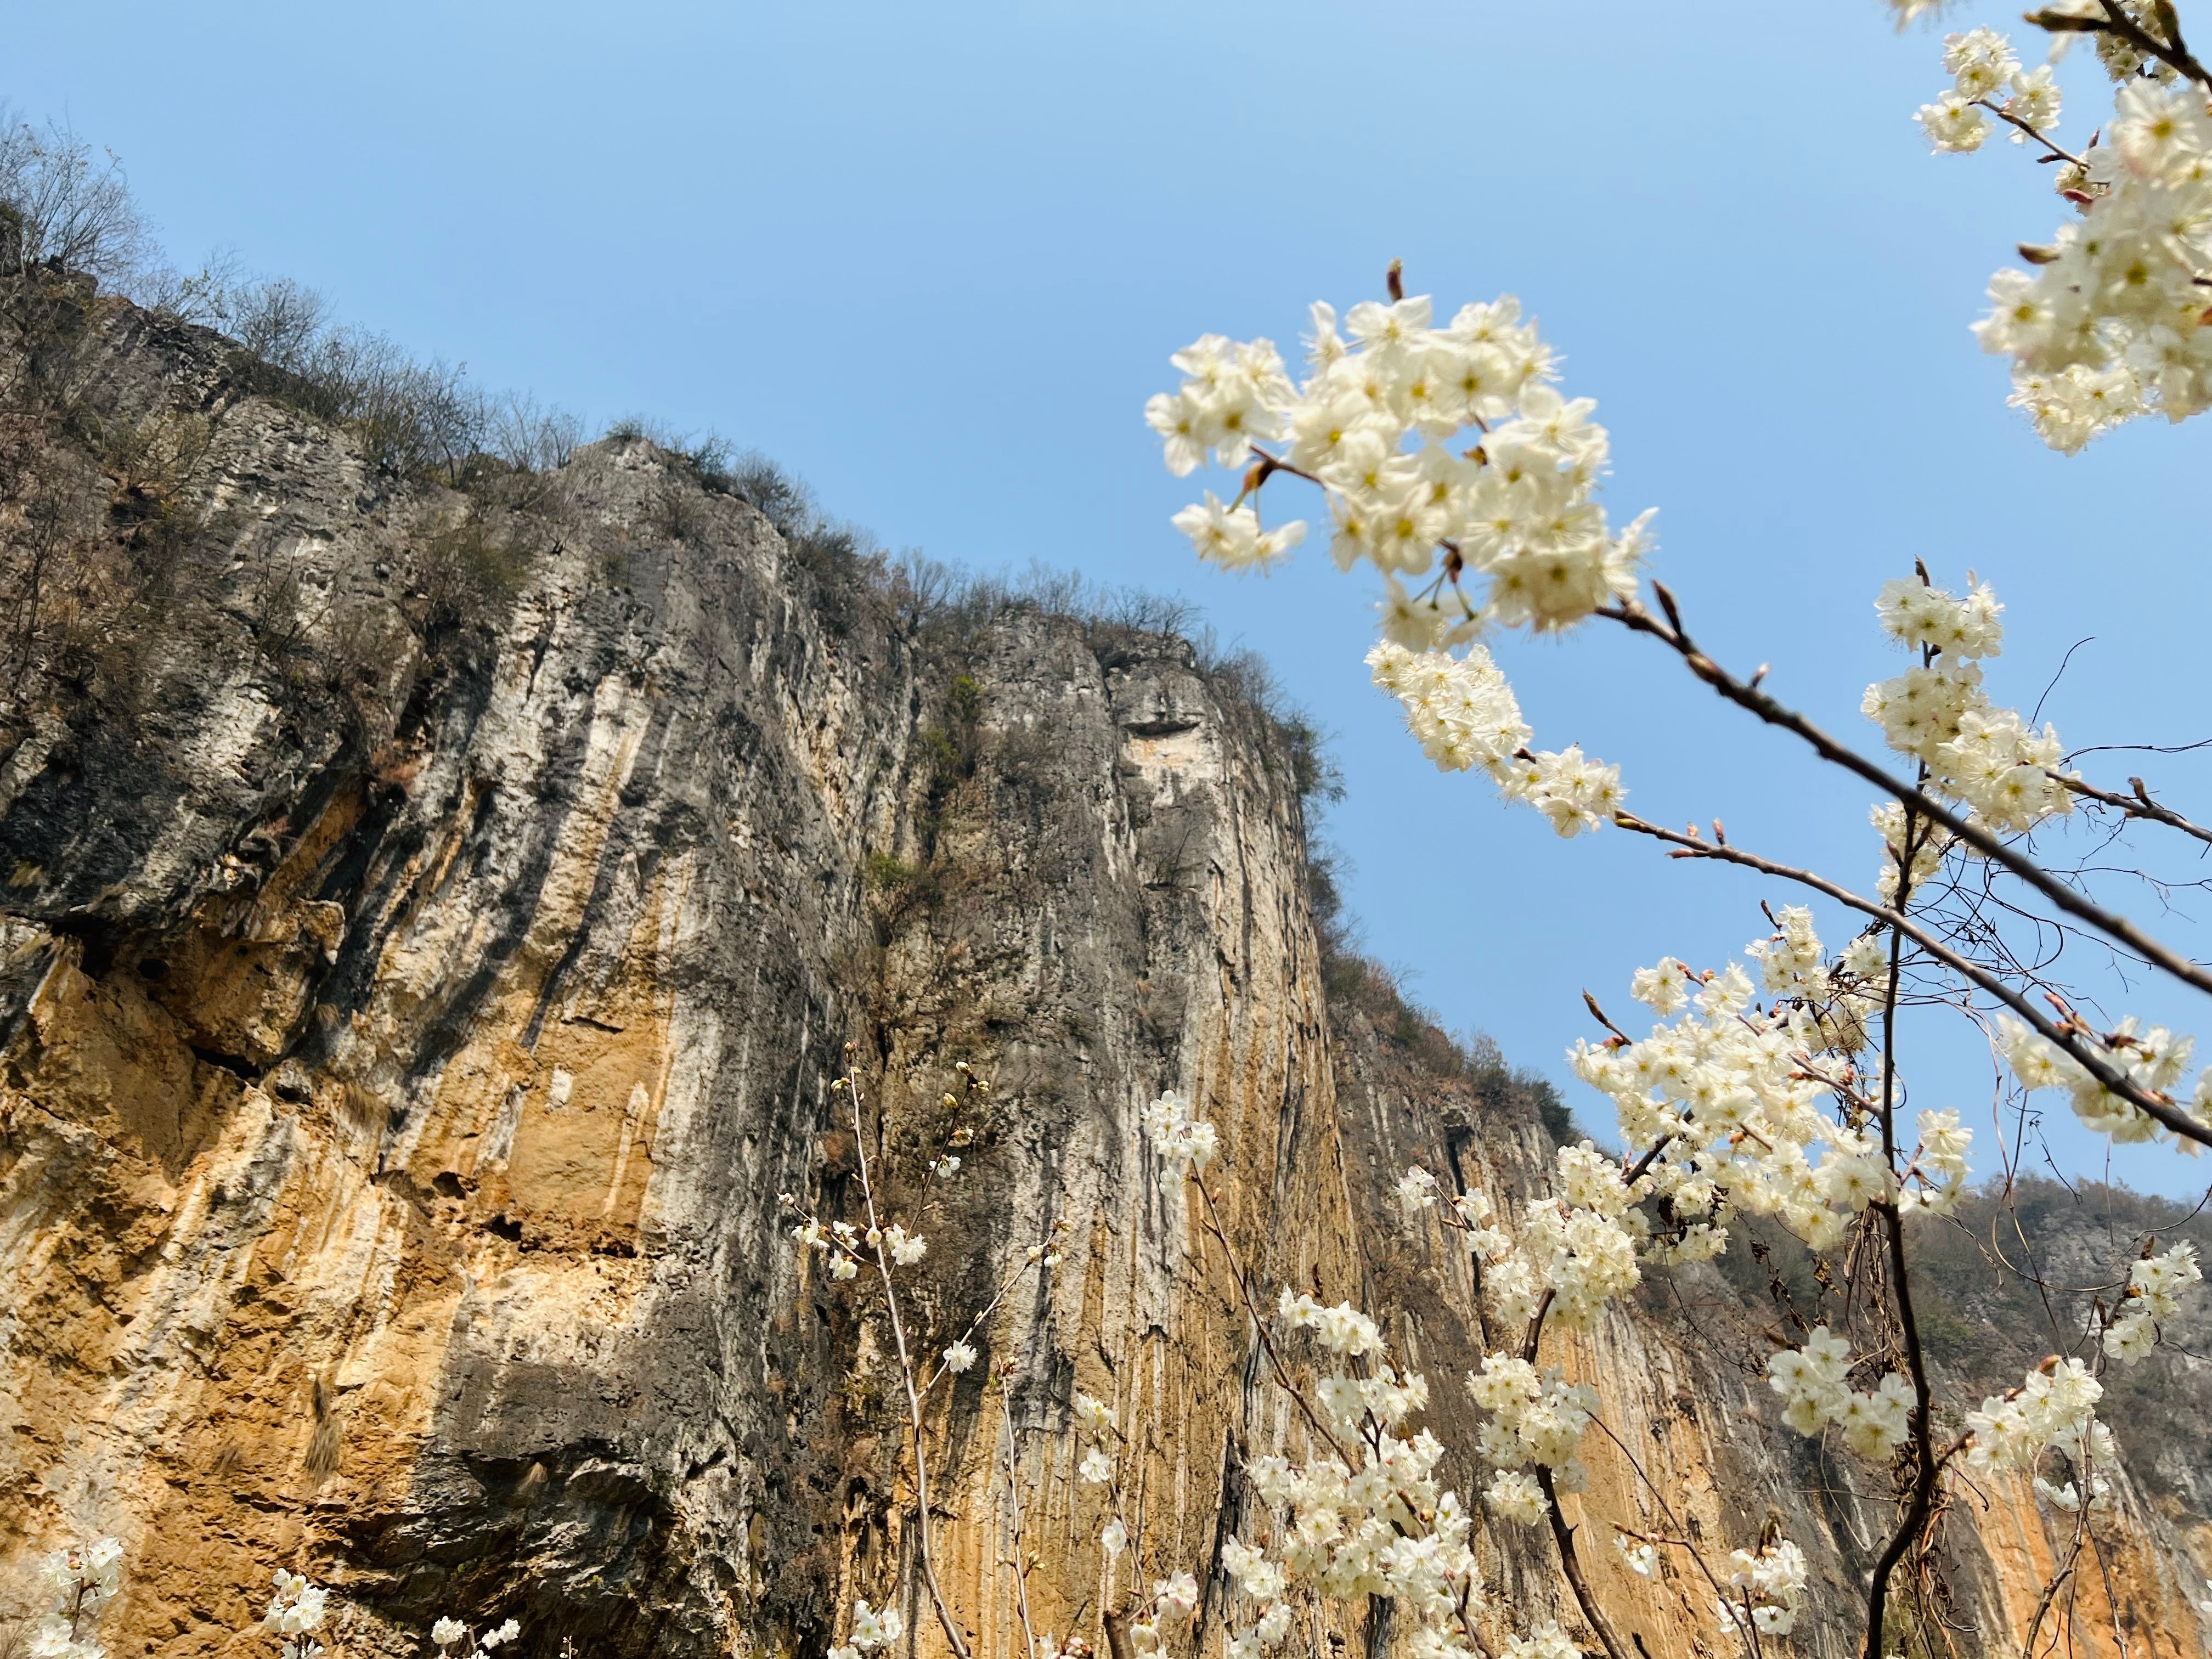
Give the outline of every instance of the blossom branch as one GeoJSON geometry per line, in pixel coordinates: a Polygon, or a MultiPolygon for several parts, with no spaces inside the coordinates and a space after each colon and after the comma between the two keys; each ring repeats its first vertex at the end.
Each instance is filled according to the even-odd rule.
{"type": "Polygon", "coordinates": [[[2212,844],[2212,831],[2153,799],[2141,777],[2129,778],[2133,795],[2124,795],[2094,786],[2080,779],[2062,776],[2053,774],[2057,782],[2069,792],[2118,810],[2129,818],[2155,822],[2177,830],[2207,844],[2212,844]]]}
{"type": "Polygon", "coordinates": [[[1899,931],[1933,959],[1962,976],[2012,1011],[2041,1036],[2063,1050],[2106,1090],[2148,1114],[2172,1133],[2203,1146],[2212,1146],[2212,1127],[2183,1113],[2165,1097],[2142,1086],[2108,1062],[2095,1048],[2082,1042],[2072,1024],[2055,1023],[2007,981],[1958,953],[1903,912],[1857,894],[1813,872],[1769,860],[1736,848],[1656,825],[1622,811],[1613,818],[1618,827],[1679,847],[1680,855],[1728,862],[1799,884],[1899,931]]]}
{"type": "Polygon", "coordinates": [[[1989,111],[2044,147],[2049,159],[2066,161],[2078,167],[2087,167],[2081,158],[2054,143],[2041,129],[2014,114],[2010,111],[1984,97],[1972,100],[1977,106],[1989,111]]]}
{"type": "Polygon", "coordinates": [[[916,1474],[917,1553],[924,1583],[941,1626],[957,1659],[971,1659],[970,1648],[951,1618],[934,1570],[930,1494],[922,1408],[874,1197],[866,1151],[857,1074],[849,1066],[843,1082],[849,1098],[860,1176],[873,1257],[884,1288],[896,1358],[908,1403],[908,1425],[916,1474]]]}
{"type": "MultiPolygon", "coordinates": [[[[1484,1498],[1502,1518],[1550,1523],[1570,1589],[1607,1659],[1627,1656],[1590,1594],[1561,1490],[1580,1490],[1574,1448],[1600,1401],[1535,1364],[1548,1321],[1579,1329],[1640,1278],[1638,1263],[1708,1261],[1727,1243],[1726,1203],[1772,1214],[1816,1251],[1853,1237],[1844,1266],[1845,1311],[1874,1304],[1884,1352],[1859,1356],[1823,1324],[1766,1367],[1798,1433],[1838,1425],[1854,1455],[1884,1462],[1913,1447],[1867,1608],[1871,1654],[1900,1567],[1924,1601],[1952,1457],[1966,1446],[1972,1469],[2029,1466],[2047,1449],[2068,1449],[2098,1503],[2111,1438],[2091,1409],[2102,1389],[2080,1359],[2050,1361],[1967,1417],[1969,1433],[1941,1452],[1904,1234],[1907,1211],[1949,1213],[1966,1189],[1971,1135],[1954,1110],[1920,1110],[1917,1148],[1900,1145],[1898,1047],[1908,944],[1950,975],[1932,999],[1985,1021],[1984,995],[2007,1009],[2002,1039],[2023,1088],[2067,1086],[2090,1127],[2137,1139],[2152,1127],[2212,1145],[2212,1072],[2198,1079],[2204,1123],[2172,1096],[2188,1045],[2163,1029],[2098,1030],[2046,990],[2045,945],[2086,933],[2111,942],[2118,964],[2143,963],[2212,994],[2212,971],[2095,901],[2093,867],[2042,857],[2027,832],[2083,798],[2117,810],[2107,840],[2138,815],[2195,832],[2176,812],[2073,787],[2056,733],[1981,692],[1982,659],[1999,654],[2002,606],[1980,581],[1958,599],[1929,579],[1887,582],[1875,605],[1887,633],[1920,650],[1906,673],[1869,689],[1863,707],[1905,763],[1844,747],[1802,714],[1720,667],[1691,639],[1669,589],[1637,598],[1648,514],[1615,537],[1593,496],[1608,452],[1605,430],[1549,386],[1553,359],[1511,296],[1462,308],[1446,327],[1392,269],[1389,303],[1334,308],[1314,306],[1310,377],[1295,385],[1272,343],[1206,336],[1172,360],[1186,379],[1146,406],[1178,477],[1212,458],[1243,475],[1243,492],[1176,515],[1203,559],[1229,568],[1263,568],[1304,534],[1303,523],[1266,532],[1250,501],[1276,471],[1291,470],[1328,493],[1338,565],[1371,561],[1385,582],[1381,640],[1366,660],[1438,769],[1485,773],[1504,797],[1540,809],[1564,838],[1613,823],[1662,839],[1677,857],[1717,858],[1796,881],[1875,920],[1832,959],[1802,905],[1768,914],[1773,936],[1747,949],[1772,999],[1765,1006],[1741,964],[1700,973],[1674,957],[1638,971],[1631,994],[1674,1023],[1638,1043],[1589,1005],[1610,1040],[1575,1048],[1577,1074],[1614,1099],[1633,1164],[1562,1147],[1556,1192],[1528,1206],[1528,1241],[1516,1245],[1464,1186],[1452,1205],[1510,1346],[1468,1376],[1498,1471],[1484,1498]],[[1881,792],[1874,822],[1898,861],[1873,900],[1692,830],[1675,836],[1620,811],[1620,771],[1570,748],[1541,754],[1480,629],[1560,632],[1596,614],[1661,641],[1721,696],[1881,792]],[[1626,1224],[1644,1186],[1666,1226],[1626,1224]],[[1473,424],[1485,441],[1459,454],[1443,439],[1473,424]],[[1877,1387],[1851,1387],[1855,1367],[1880,1364],[1877,1387]],[[2025,954],[2007,931],[2016,920],[2037,930],[2025,954]],[[1488,584],[1480,603],[1458,590],[1468,572],[1488,584]],[[1863,1058],[1881,1018],[1879,1079],[1863,1058]]],[[[2002,274],[1983,343],[2059,382],[2015,380],[2047,441],[2063,449],[2148,408],[2185,417],[2189,385],[2141,382],[2117,335],[2100,362],[2054,362],[2051,309],[2103,268],[2063,235],[2059,249],[2022,248],[2041,275],[2002,274]]],[[[1209,1188],[1205,1209],[1277,1378],[1317,1430],[1304,1471],[1261,1459],[1286,1502],[1294,1480],[1336,1477],[1318,1447],[1357,1448],[1370,1474],[1398,1454],[1385,1427],[1406,1410],[1369,1316],[1283,1292],[1283,1324],[1313,1328],[1346,1363],[1309,1405],[1290,1381],[1209,1188]]],[[[1980,29],[1946,41],[1954,88],[1920,115],[1939,149],[1977,148],[1993,113],[2054,161],[2082,162],[2045,136],[2059,103],[2049,69],[2022,72],[2001,35],[1980,29]]],[[[1735,1555],[1717,1604],[1754,1654],[1796,1622],[1807,1583],[1804,1552],[1773,1530],[1735,1555]]],[[[2129,73],[2113,143],[2153,186],[2212,150],[2199,100],[2129,73]]],[[[2202,1278],[2190,1246],[2130,1268],[2131,1310],[2100,1333],[2104,1352],[2130,1361],[2156,1345],[2178,1288],[2202,1278]]],[[[1170,1155],[1203,1166],[1216,1141],[1170,1091],[1146,1121],[1170,1155]]],[[[2171,258],[2152,276],[2183,334],[2202,321],[2205,280],[2171,258]]],[[[2121,20],[2185,53],[2167,0],[2145,0],[2121,20]]],[[[1408,1216],[1437,1205],[1436,1176],[1416,1166],[1397,1185],[1408,1216]]],[[[1370,1512],[1407,1539],[1425,1522],[1389,1499],[1370,1512]]],[[[2069,0],[2068,28],[2108,29],[2079,14],[2118,9],[2069,0]]],[[[2039,1495],[2065,1509],[2084,1498],[2037,1480],[2039,1495]]],[[[2104,42],[2116,76],[2138,60],[2104,42]]],[[[2101,179],[2088,209],[2116,214],[2101,179]]]]}
{"type": "MultiPolygon", "coordinates": [[[[1310,1426],[1330,1449],[1348,1477],[1360,1473],[1337,1438],[1295,1384],[1268,1330],[1267,1322],[1251,1289],[1249,1280],[1222,1223],[1216,1198],[1195,1168],[1191,1169],[1187,1180],[1200,1191],[1205,1206],[1205,1225],[1222,1249],[1242,1304],[1279,1388],[1293,1401],[1310,1426]]],[[[1493,1650],[1482,1637],[1472,1617],[1470,1583],[1454,1598],[1455,1614],[1464,1634],[1483,1659],[1494,1659],[1493,1650]]],[[[1423,1510],[1393,1484],[1401,1504],[1418,1520],[1423,1510]]],[[[1608,1644],[1608,1659],[1627,1659],[1613,1644],[1608,1644]]],[[[1114,1648],[1114,1659],[1131,1659],[1121,1649],[1114,1648]]],[[[1108,1626],[1110,1648],[1115,1631],[1109,1613],[1108,1626]]],[[[1402,1535],[1407,1529],[1394,1520],[1393,1525],[1402,1535]]]]}
{"type": "MultiPolygon", "coordinates": [[[[1544,1504],[1547,1518],[1560,1554],[1563,1571],[1580,1610],[1606,1650],[1609,1659],[1627,1659],[1626,1653],[1590,1591],[1573,1539],[1574,1528],[1565,1519],[1550,1468],[1539,1462],[1534,1477],[1544,1504]]],[[[1533,1364],[1537,1358],[1547,1319],[1557,1298],[1556,1287],[1546,1287],[1532,1313],[1522,1346],[1522,1360],[1533,1364]]],[[[1674,1136],[1662,1135],[1623,1174],[1623,1185],[1632,1189],[1651,1167],[1674,1136]]],[[[1585,996],[1595,1012],[1595,1000],[1585,996]]]]}
{"type": "MultiPolygon", "coordinates": [[[[1670,1530],[1680,1535],[1658,1540],[1686,1550],[1721,1603],[1728,1603],[1728,1593],[1669,1504],[1663,1488],[1654,1480],[1629,1445],[1601,1417],[1593,1416],[1591,1421],[1620,1451],[1638,1477],[1650,1492],[1670,1530]]],[[[1755,1621],[1747,1621],[1744,1626],[1747,1638],[1756,1654],[1759,1644],[1755,1621]]],[[[1646,1534],[1632,1534],[1642,1539],[1646,1534]]]]}
{"type": "Polygon", "coordinates": [[[1802,738],[1821,758],[1868,781],[2010,872],[2058,908],[2124,945],[2148,963],[2202,991],[2212,994],[2212,971],[2186,958],[2118,914],[2100,906],[1970,819],[1955,813],[1927,793],[1835,740],[1809,720],[1759,689],[1756,680],[1746,682],[1728,672],[1693,643],[1681,625],[1677,604],[1663,583],[1653,586],[1668,616],[1663,621],[1632,599],[1599,609],[1595,613],[1656,640],[1680,655],[1689,670],[1725,698],[1765,721],[1802,738]]]}
{"type": "Polygon", "coordinates": [[[1006,1437],[1006,1474],[1012,1521],[1013,1547],[1018,1613],[1025,1637],[1024,1659],[1037,1659],[1039,1650],[1032,1622],[1026,1583],[1032,1563],[1025,1545],[1018,1468],[1018,1443],[1011,1406],[1011,1365],[1001,1367],[1000,1390],[1002,1419],[1006,1437]]]}
{"type": "MultiPolygon", "coordinates": [[[[964,1345],[988,1321],[995,1309],[1030,1267],[1042,1260],[1045,1251],[1045,1246],[1032,1246],[1001,1281],[983,1309],[974,1316],[956,1340],[956,1345],[964,1345]]],[[[921,1391],[925,1395],[953,1368],[941,1358],[928,1377],[921,1385],[921,1391]]]]}
{"type": "Polygon", "coordinates": [[[1563,1571],[1581,1611],[1598,1638],[1609,1659],[1631,1659],[1629,1655],[1599,1607],[1587,1582],[1573,1540],[1574,1528],[1565,1521],[1550,1468],[1540,1463],[1535,1466],[1535,1479],[1543,1497],[1549,1524],[1560,1555],[1563,1571]]]}
{"type": "MultiPolygon", "coordinates": [[[[1618,1637],[1598,1607],[1588,1584],[1573,1539],[1574,1528],[1565,1519],[1550,1469],[1540,1463],[1535,1468],[1535,1479],[1544,1503],[1547,1520],[1560,1555],[1563,1571],[1582,1613],[1605,1648],[1609,1659],[1628,1659],[1618,1637]]],[[[1538,1354],[1546,1319],[1556,1298],[1556,1289],[1547,1287],[1531,1316],[1522,1347],[1522,1358],[1533,1364],[1538,1354]]],[[[1655,1161],[1671,1137],[1663,1137],[1641,1157],[1624,1183],[1632,1188],[1655,1161]]]]}
{"type": "Polygon", "coordinates": [[[1267,1330],[1267,1319],[1256,1304],[1243,1268],[1221,1222],[1215,1196],[1194,1169],[1189,1176],[1190,1183],[1200,1191],[1205,1205],[1205,1225],[1221,1248],[1240,1297],[1279,1384],[1297,1407],[1310,1426],[1327,1444],[1348,1474],[1357,1474],[1358,1467],[1293,1382],[1267,1330]]]}
{"type": "MultiPolygon", "coordinates": [[[[1892,1287],[1915,1400],[1911,1420],[1917,1474],[1906,1512],[1875,1569],[1869,1591],[1867,1633],[1863,1649],[1866,1659],[1882,1659],[1886,1603],[1891,1574],[1926,1523],[1941,1467],[1933,1444],[1931,1392],[1911,1291],[1901,1206],[1893,1194],[1875,1206],[1886,1237],[1892,1287]]],[[[1894,924],[1890,928],[1888,970],[1884,988],[1880,1120],[1884,1161],[1893,1171],[1899,1154],[1895,1133],[1897,1002],[1905,933],[1894,924]]],[[[1911,809],[1908,808],[1904,843],[1896,853],[1899,879],[1896,908],[1902,913],[1909,903],[1917,836],[1911,809]]]]}
{"type": "Polygon", "coordinates": [[[2068,28],[2112,33],[2146,54],[2154,57],[2177,71],[2212,90],[2212,71],[2195,58],[2181,38],[2177,15],[2170,3],[2160,6],[2161,21],[2172,33],[2170,43],[2152,34],[2128,15],[2119,0],[2101,0],[2106,15],[2103,19],[2077,19],[2057,21],[2063,15],[2047,10],[2032,15],[2030,20],[2047,28],[2068,28]]]}

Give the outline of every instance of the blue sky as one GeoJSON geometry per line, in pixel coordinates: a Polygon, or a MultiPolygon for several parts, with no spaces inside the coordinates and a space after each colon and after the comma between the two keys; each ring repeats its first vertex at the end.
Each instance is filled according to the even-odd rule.
{"type": "MultiPolygon", "coordinates": [[[[216,247],[325,290],[343,315],[600,422],[634,410],[771,453],[885,542],[986,570],[1044,563],[1188,595],[1331,730],[1350,794],[1328,817],[1369,945],[1454,1027],[1486,1029],[1602,1116],[1562,1063],[1589,987],[1621,1017],[1629,972],[1665,952],[1710,965],[1765,931],[1756,902],[1791,896],[1735,872],[1671,863],[1617,832],[1571,843],[1424,762],[1363,669],[1370,596],[1317,552],[1256,581],[1200,570],[1165,520],[1189,490],[1164,472],[1139,413],[1175,348],[1206,330],[1294,341],[1310,300],[1374,296],[1392,257],[1439,306],[1517,292],[1614,434],[1614,516],[1660,507],[1658,563],[1708,646],[1835,728],[1870,739],[1856,711],[1863,686],[1896,668],[1871,623],[1874,589],[1919,557],[1953,581],[1975,568],[2010,605],[1996,696],[2033,704],[2071,646],[2086,639],[2044,708],[2071,744],[2212,736],[2201,558],[2209,426],[2128,428],[2071,461],[2047,452],[2003,403],[2004,372],[1966,334],[1990,271],[2059,221],[2043,173],[2012,147],[1933,159],[1909,116],[1944,83],[1929,33],[1893,34],[1877,0],[1335,4],[710,4],[178,7],[112,0],[15,18],[0,95],[115,149],[180,258],[216,247]]],[[[1868,795],[1717,704],[1649,647],[1595,632],[1498,650],[1541,741],[1622,761],[1635,809],[1662,822],[1723,816],[1736,842],[1870,883],[1868,795]]],[[[1917,1104],[1955,1104],[1988,1135],[1987,1063],[1916,1028],[1905,1056],[1917,1104]]],[[[2179,802],[2204,799],[2212,763],[2118,756],[2087,763],[2107,782],[2142,768],[2179,802]]],[[[2187,1191],[2198,1169],[2160,1152],[2112,1166],[2141,1187],[2187,1191]]],[[[2102,1170],[2103,1143],[2057,1123],[2051,1144],[2069,1173],[2102,1170]]],[[[2079,74],[2065,134],[2085,134],[2097,89],[2079,74]]],[[[2193,1030],[2203,1012],[2171,998],[2140,1006],[2193,1030]]]]}

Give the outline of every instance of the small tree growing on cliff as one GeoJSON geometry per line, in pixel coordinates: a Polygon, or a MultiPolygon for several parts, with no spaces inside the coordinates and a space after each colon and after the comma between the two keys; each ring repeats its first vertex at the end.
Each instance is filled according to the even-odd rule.
{"type": "Polygon", "coordinates": [[[16,275],[44,263],[112,284],[138,276],[147,262],[147,232],[119,161],[110,151],[96,156],[92,147],[58,123],[36,128],[0,104],[0,275],[16,275]]]}

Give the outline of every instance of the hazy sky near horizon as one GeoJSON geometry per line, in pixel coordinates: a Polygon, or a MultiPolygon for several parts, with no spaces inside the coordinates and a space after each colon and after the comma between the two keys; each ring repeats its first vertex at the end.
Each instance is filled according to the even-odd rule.
{"type": "MultiPolygon", "coordinates": [[[[1516,1060],[1548,1071],[1587,1120],[1610,1116],[1564,1066],[1588,987],[1621,1018],[1629,974],[1664,953],[1712,966],[1766,930],[1757,903],[1795,896],[1734,871],[1670,863],[1617,831],[1571,842],[1424,761],[1364,668],[1371,593],[1314,549],[1257,581],[1201,570],[1166,519],[1192,492],[1163,471],[1140,405],[1173,381],[1166,354],[1208,330],[1295,343],[1310,300],[1372,297],[1392,257],[1443,310],[1510,290],[1534,312],[1614,437],[1613,516],[1659,507],[1657,562],[1709,648],[1864,744],[1861,690],[1897,667],[1873,627],[1873,592],[1918,557],[1952,582],[1978,570],[2009,605],[1992,691],[2052,718],[2069,744],[2185,743],[2212,734],[2203,551],[2211,424],[2129,427],[2069,461],[2038,443],[1967,332],[1990,272],[2060,221],[2044,173],[2013,146],[1934,159],[1910,116],[1943,84],[1931,33],[1893,34],[1878,0],[1720,1],[1692,9],[1628,0],[1248,5],[1029,0],[963,6],[389,3],[373,9],[109,2],[17,16],[0,94],[115,149],[180,262],[215,248],[325,290],[343,316],[601,422],[632,410],[771,453],[884,542],[985,571],[1044,564],[1187,595],[1329,730],[1349,793],[1326,819],[1367,945],[1453,1027],[1491,1030],[1516,1060]]],[[[1735,841],[1870,885],[1869,795],[1714,702],[1649,647],[1591,629],[1561,642],[1498,647],[1540,741],[1623,761],[1632,807],[1662,823],[1722,816],[1735,841]]],[[[1915,1103],[1960,1106],[1992,1168],[1989,1064],[1950,1039],[1903,1056],[1915,1103]]],[[[2203,804],[2212,766],[2192,757],[2094,756],[2083,764],[2109,783],[2133,771],[2203,804]]],[[[2197,1191],[2203,1166],[2136,1151],[2110,1167],[2141,1188],[2197,1191]]],[[[2105,1147],[2052,1106],[2050,1145],[2068,1175],[2103,1174],[2105,1147]]],[[[2204,896],[2179,892],[2165,925],[2201,952],[2204,896]]],[[[2065,134],[2086,134],[2100,88],[2077,72],[2065,134]]],[[[2212,1033],[2203,1010],[2169,996],[2142,1011],[2212,1033]]]]}

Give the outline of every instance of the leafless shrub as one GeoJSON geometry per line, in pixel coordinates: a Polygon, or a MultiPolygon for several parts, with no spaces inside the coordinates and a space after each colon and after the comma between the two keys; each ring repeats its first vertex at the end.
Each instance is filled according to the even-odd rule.
{"type": "Polygon", "coordinates": [[[528,550],[514,539],[511,526],[495,526],[487,515],[473,506],[456,520],[438,526],[418,541],[413,555],[410,588],[415,599],[424,607],[424,623],[433,630],[464,627],[487,621],[515,597],[526,576],[530,561],[528,550]]]}
{"type": "Polygon", "coordinates": [[[574,416],[557,408],[541,407],[532,397],[511,394],[489,408],[487,422],[487,444],[492,453],[511,468],[529,472],[552,471],[567,465],[581,439],[581,426],[574,416]]]}
{"type": "Polygon", "coordinates": [[[205,307],[207,322],[231,337],[250,355],[270,362],[296,369],[304,366],[331,325],[327,304],[321,295],[290,279],[280,278],[260,282],[228,283],[210,292],[205,307]]]}
{"type": "Polygon", "coordinates": [[[58,121],[35,128],[0,105],[0,269],[20,276],[36,266],[49,265],[85,275],[109,287],[122,287],[145,270],[150,249],[148,226],[135,204],[119,159],[111,151],[99,151],[58,121]]]}

